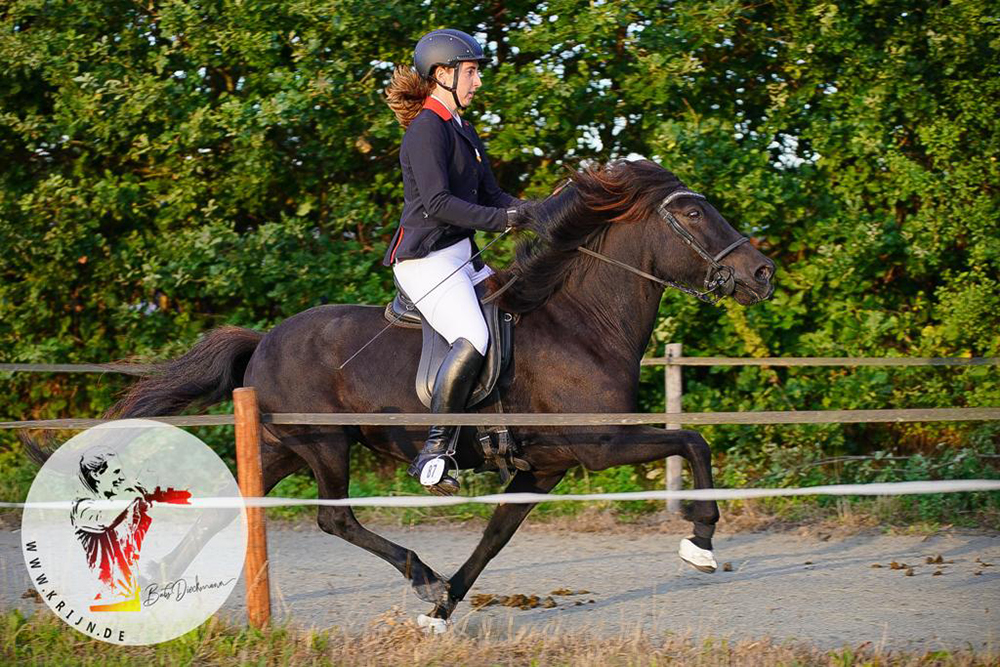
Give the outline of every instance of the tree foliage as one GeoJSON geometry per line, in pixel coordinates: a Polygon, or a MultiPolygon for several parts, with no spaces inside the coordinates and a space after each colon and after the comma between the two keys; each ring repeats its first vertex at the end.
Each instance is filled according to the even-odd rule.
{"type": "MultiPolygon", "coordinates": [[[[779,264],[774,301],[751,309],[708,307],[676,292],[666,296],[651,352],[666,342],[684,342],[686,354],[749,356],[1000,356],[1000,243],[998,239],[1000,16],[988,2],[871,2],[595,1],[411,3],[352,0],[10,0],[0,11],[0,270],[0,336],[4,361],[77,362],[177,355],[209,328],[226,322],[264,329],[297,312],[323,302],[380,303],[391,294],[391,274],[378,263],[403,204],[397,152],[402,134],[381,96],[394,63],[408,62],[418,36],[435,27],[456,26],[483,37],[494,60],[470,114],[487,143],[500,184],[518,196],[541,197],[581,163],[635,155],[651,157],[705,194],[779,264]]],[[[997,405],[1000,393],[995,370],[720,369],[687,369],[685,410],[790,409],[997,405]]],[[[874,426],[714,428],[716,449],[748,469],[807,460],[822,453],[897,447],[926,450],[940,441],[962,443],[968,427],[874,426]]],[[[1,395],[5,419],[97,414],[126,380],[115,377],[7,375],[1,395]]],[[[646,369],[645,409],[663,406],[658,371],[646,369]]],[[[509,246],[491,260],[503,264],[509,246]]]]}

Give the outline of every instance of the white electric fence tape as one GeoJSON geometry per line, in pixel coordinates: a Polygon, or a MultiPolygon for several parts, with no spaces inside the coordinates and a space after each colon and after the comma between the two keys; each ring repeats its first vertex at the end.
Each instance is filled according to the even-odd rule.
{"type": "MultiPolygon", "coordinates": [[[[308,499],[273,497],[233,498],[192,498],[189,503],[192,508],[271,507],[296,506],[416,507],[451,506],[469,503],[488,504],[507,504],[576,501],[699,500],[730,500],[790,496],[823,495],[849,495],[882,496],[986,491],[1000,491],[1000,480],[940,480],[887,483],[829,485],[794,488],[718,489],[581,494],[548,494],[526,493],[493,494],[481,496],[415,496],[361,497],[337,499],[308,499]]],[[[19,508],[32,507],[65,511],[71,509],[72,501],[24,504],[0,501],[0,508],[19,508]]],[[[125,509],[128,503],[121,501],[107,501],[107,509],[125,509]]],[[[182,508],[186,505],[172,505],[173,508],[182,508]]]]}

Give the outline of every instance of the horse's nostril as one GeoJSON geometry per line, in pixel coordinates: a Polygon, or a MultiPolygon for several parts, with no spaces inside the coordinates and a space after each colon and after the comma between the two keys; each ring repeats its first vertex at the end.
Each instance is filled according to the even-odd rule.
{"type": "Polygon", "coordinates": [[[769,266],[765,265],[759,268],[755,273],[755,277],[757,281],[763,283],[767,283],[772,275],[774,270],[769,266]]]}

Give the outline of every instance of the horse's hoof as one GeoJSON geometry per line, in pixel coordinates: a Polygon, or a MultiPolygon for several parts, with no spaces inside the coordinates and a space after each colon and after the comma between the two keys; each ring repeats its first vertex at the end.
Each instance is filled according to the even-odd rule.
{"type": "Polygon", "coordinates": [[[680,558],[700,571],[707,573],[714,573],[718,566],[712,551],[699,548],[689,538],[685,538],[680,542],[679,554],[680,558]]]}
{"type": "Polygon", "coordinates": [[[448,584],[442,580],[438,578],[437,579],[420,583],[413,583],[413,589],[418,598],[425,602],[437,605],[445,603],[448,599],[448,584]]]}
{"type": "Polygon", "coordinates": [[[450,623],[447,619],[436,618],[421,614],[417,617],[417,625],[428,634],[443,634],[448,630],[450,623]]]}

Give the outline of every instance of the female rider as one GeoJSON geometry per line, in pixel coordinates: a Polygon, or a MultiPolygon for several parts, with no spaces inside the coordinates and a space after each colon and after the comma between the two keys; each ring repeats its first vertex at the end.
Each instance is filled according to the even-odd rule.
{"type": "MultiPolygon", "coordinates": [[[[517,226],[524,215],[525,202],[500,190],[489,167],[486,150],[471,124],[457,113],[467,108],[481,84],[479,66],[488,61],[480,44],[467,33],[446,28],[425,34],[416,45],[414,56],[415,73],[408,67],[398,67],[387,90],[388,102],[405,130],[400,153],[404,190],[404,205],[399,227],[391,241],[383,262],[392,268],[397,285],[412,300],[423,317],[451,346],[436,376],[430,409],[435,413],[462,412],[479,373],[490,340],[474,287],[493,272],[479,259],[468,261],[477,251],[473,238],[476,230],[500,232],[517,226]]],[[[457,426],[432,426],[425,444],[407,471],[434,492],[449,494],[458,491],[458,481],[446,473],[445,455],[457,426]]]]}

